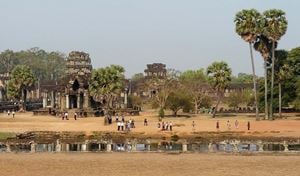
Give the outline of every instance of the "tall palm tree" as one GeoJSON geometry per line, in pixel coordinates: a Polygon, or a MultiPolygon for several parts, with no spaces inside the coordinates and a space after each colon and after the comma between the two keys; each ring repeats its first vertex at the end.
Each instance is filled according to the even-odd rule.
{"type": "Polygon", "coordinates": [[[286,33],[287,27],[288,22],[285,16],[285,12],[279,9],[270,9],[272,10],[268,10],[263,13],[264,23],[264,28],[263,33],[266,37],[272,41],[272,64],[271,83],[271,88],[270,107],[270,120],[273,120],[273,98],[274,80],[274,76],[275,56],[275,43],[279,41],[282,36],[286,33]]]}
{"type": "Polygon", "coordinates": [[[281,119],[282,115],[282,111],[281,113],[282,105],[282,85],[284,82],[285,81],[291,78],[292,78],[293,74],[293,68],[288,65],[289,64],[285,64],[279,68],[278,76],[278,80],[279,96],[279,116],[281,119]]]}
{"type": "Polygon", "coordinates": [[[250,55],[252,67],[254,92],[255,101],[256,115],[256,120],[259,120],[258,102],[257,97],[257,81],[255,71],[254,59],[253,56],[252,45],[261,31],[261,23],[262,17],[260,13],[257,10],[253,9],[248,10],[244,9],[236,14],[234,22],[235,22],[236,27],[235,29],[237,34],[241,36],[242,39],[249,43],[250,55]]]}
{"type": "Polygon", "coordinates": [[[269,115],[268,110],[268,83],[267,78],[269,57],[270,57],[271,47],[272,47],[268,38],[267,38],[263,35],[259,35],[261,36],[258,36],[256,41],[254,44],[254,46],[255,50],[259,51],[262,56],[264,60],[264,75],[265,93],[264,97],[265,103],[265,119],[268,119],[269,115]]]}
{"type": "Polygon", "coordinates": [[[226,62],[220,61],[222,62],[215,62],[208,66],[207,71],[208,78],[211,85],[214,90],[216,91],[217,95],[217,102],[213,112],[213,118],[215,117],[219,104],[220,103],[222,98],[224,95],[225,90],[231,81],[231,75],[232,71],[231,70],[226,62]]]}

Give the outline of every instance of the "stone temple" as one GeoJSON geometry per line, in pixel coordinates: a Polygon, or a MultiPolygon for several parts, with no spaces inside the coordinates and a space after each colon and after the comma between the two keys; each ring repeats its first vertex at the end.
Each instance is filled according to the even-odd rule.
{"type": "Polygon", "coordinates": [[[65,77],[60,80],[52,80],[48,82],[41,85],[41,89],[43,100],[43,108],[53,108],[58,109],[61,111],[65,111],[69,109],[89,109],[91,105],[91,98],[88,91],[89,83],[91,77],[92,67],[91,60],[88,54],[83,52],[72,51],[69,55],[66,61],[66,70],[65,77]]]}

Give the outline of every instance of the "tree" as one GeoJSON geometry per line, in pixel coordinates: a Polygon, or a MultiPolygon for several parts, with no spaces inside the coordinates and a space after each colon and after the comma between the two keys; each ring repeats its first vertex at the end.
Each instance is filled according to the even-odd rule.
{"type": "Polygon", "coordinates": [[[263,35],[259,35],[261,36],[258,36],[256,42],[254,43],[254,47],[262,56],[264,60],[264,101],[265,115],[265,119],[267,119],[269,118],[268,107],[268,67],[270,54],[272,46],[272,44],[268,38],[263,35]]]}
{"type": "Polygon", "coordinates": [[[282,90],[282,85],[284,82],[285,81],[292,78],[293,74],[293,70],[292,69],[288,64],[284,64],[284,65],[280,67],[278,74],[278,79],[279,95],[279,116],[281,119],[282,115],[281,111],[282,107],[282,94],[281,96],[282,90]]]}
{"type": "Polygon", "coordinates": [[[215,62],[208,66],[207,71],[209,82],[212,87],[216,92],[217,98],[217,102],[213,112],[213,118],[215,117],[219,104],[224,96],[224,92],[226,88],[229,84],[231,80],[231,75],[232,71],[231,70],[226,62],[220,61],[222,62],[215,62]]]}
{"type": "Polygon", "coordinates": [[[249,45],[251,62],[252,66],[253,80],[254,89],[253,89],[255,97],[256,118],[256,120],[259,120],[258,102],[257,95],[257,85],[256,87],[257,82],[256,78],[254,61],[253,56],[252,45],[256,38],[261,32],[261,23],[262,19],[261,15],[258,11],[254,9],[249,9],[251,10],[243,10],[237,13],[234,21],[236,25],[236,33],[242,37],[249,45]]]}
{"type": "Polygon", "coordinates": [[[190,97],[185,93],[182,91],[173,91],[168,97],[166,103],[166,107],[173,111],[173,116],[176,117],[177,117],[177,112],[182,109],[191,107],[190,97]]]}
{"type": "Polygon", "coordinates": [[[264,22],[263,35],[265,35],[268,39],[272,41],[272,63],[271,82],[271,86],[270,115],[270,120],[273,120],[273,101],[274,87],[274,83],[275,55],[275,43],[279,41],[282,36],[286,33],[287,29],[287,24],[288,24],[287,20],[285,16],[285,12],[281,10],[277,9],[272,9],[264,12],[263,15],[264,22]]]}
{"type": "Polygon", "coordinates": [[[207,81],[206,75],[205,74],[204,69],[201,69],[197,70],[190,70],[183,72],[180,76],[180,82],[182,86],[186,93],[188,93],[193,100],[194,110],[194,111],[197,115],[199,107],[203,102],[205,95],[206,88],[205,84],[207,81]]]}
{"type": "Polygon", "coordinates": [[[227,103],[229,107],[236,108],[241,107],[239,106],[244,105],[248,106],[254,103],[252,102],[253,98],[252,100],[253,96],[253,93],[249,91],[236,91],[238,92],[234,92],[230,93],[229,97],[226,99],[226,103],[227,103]]]}
{"type": "Polygon", "coordinates": [[[90,81],[89,88],[89,92],[90,90],[91,95],[95,101],[102,102],[105,106],[106,110],[114,108],[113,107],[113,102],[120,94],[123,89],[124,85],[124,73],[125,71],[123,67],[116,65],[111,65],[111,66],[103,68],[95,69],[92,71],[91,83],[90,81]]]}
{"type": "MultiPolygon", "coordinates": [[[[179,74],[181,73],[173,69],[169,69],[168,68],[166,77],[162,78],[156,77],[146,80],[146,89],[151,90],[152,101],[159,106],[159,112],[163,112],[166,107],[166,103],[169,96],[175,89],[179,87],[179,74]]],[[[160,113],[163,114],[165,113],[160,113]]]]}
{"type": "Polygon", "coordinates": [[[11,79],[9,80],[8,87],[8,94],[12,97],[18,99],[21,97],[23,101],[23,109],[26,110],[26,106],[27,92],[28,88],[32,86],[34,84],[35,80],[35,78],[31,70],[28,66],[21,65],[17,65],[13,70],[11,75],[11,79]]]}
{"type": "Polygon", "coordinates": [[[242,84],[248,84],[253,82],[253,75],[248,74],[244,73],[239,73],[237,77],[233,76],[232,79],[231,83],[242,84]]]}

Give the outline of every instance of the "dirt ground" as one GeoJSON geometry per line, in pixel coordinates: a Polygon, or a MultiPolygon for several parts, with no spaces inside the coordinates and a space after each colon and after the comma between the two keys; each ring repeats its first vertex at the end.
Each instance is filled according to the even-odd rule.
{"type": "Polygon", "coordinates": [[[21,153],[17,154],[0,154],[0,171],[2,176],[40,176],[44,175],[51,176],[56,176],[60,175],[69,176],[89,176],[110,175],[114,176],[127,175],[135,176],[148,175],[164,176],[169,175],[175,176],[179,175],[194,176],[192,175],[219,176],[251,176],[255,175],[264,176],[299,176],[300,170],[299,164],[300,160],[300,156],[253,155],[249,156],[221,154],[175,154],[147,153],[54,153],[38,153],[32,154],[21,153]]]}
{"type": "MultiPolygon", "coordinates": [[[[193,132],[210,131],[216,131],[216,121],[220,120],[220,131],[244,131],[248,134],[253,134],[267,136],[279,136],[300,137],[300,117],[295,114],[289,114],[288,119],[280,119],[273,121],[263,120],[259,121],[255,121],[255,118],[247,115],[243,115],[227,117],[219,117],[213,120],[210,116],[200,115],[188,118],[184,117],[170,118],[164,118],[163,121],[168,122],[172,122],[174,125],[172,134],[189,134],[193,132]],[[234,126],[234,122],[237,118],[239,122],[239,127],[237,130],[234,126]],[[229,119],[232,128],[229,130],[226,125],[229,119]],[[247,122],[250,121],[251,127],[250,131],[247,130],[247,122]],[[193,120],[195,123],[195,127],[193,130],[192,124],[193,120]]],[[[117,131],[117,127],[114,118],[113,120],[113,124],[105,127],[103,117],[85,118],[80,118],[76,121],[72,118],[73,114],[70,114],[69,120],[62,120],[61,118],[57,118],[53,116],[33,116],[31,112],[27,113],[17,113],[15,118],[4,113],[0,113],[0,132],[11,132],[20,133],[28,131],[84,131],[88,133],[94,131],[117,131]]],[[[158,119],[153,112],[145,112],[139,116],[129,117],[125,117],[125,120],[134,119],[136,127],[131,131],[138,132],[142,132],[145,134],[165,134],[171,132],[163,132],[157,128],[158,119]],[[143,126],[143,121],[146,117],[148,120],[148,126],[143,126]]]]}

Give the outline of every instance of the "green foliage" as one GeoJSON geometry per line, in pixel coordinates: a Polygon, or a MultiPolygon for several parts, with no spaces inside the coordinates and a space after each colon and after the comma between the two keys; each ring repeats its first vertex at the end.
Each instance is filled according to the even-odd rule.
{"type": "Polygon", "coordinates": [[[12,98],[19,99],[21,96],[24,103],[26,102],[26,93],[29,87],[33,85],[35,81],[35,78],[31,70],[28,66],[21,65],[17,65],[13,70],[11,74],[11,79],[9,80],[8,87],[8,95],[12,98]]]}
{"type": "Polygon", "coordinates": [[[231,92],[229,96],[228,98],[227,96],[226,103],[227,103],[229,107],[236,108],[240,107],[242,105],[248,106],[253,104],[254,97],[252,91],[241,91],[243,92],[237,91],[239,92],[231,92]]]}
{"type": "Polygon", "coordinates": [[[11,72],[13,68],[17,66],[18,65],[25,65],[31,68],[32,71],[36,78],[39,78],[41,81],[45,81],[53,79],[53,80],[61,78],[64,75],[65,71],[65,59],[66,57],[62,54],[58,52],[50,52],[50,53],[38,48],[31,48],[31,49],[24,51],[20,51],[16,52],[9,50],[4,51],[0,55],[0,73],[4,73],[11,72]]]}
{"type": "Polygon", "coordinates": [[[255,41],[257,35],[261,33],[262,17],[260,13],[255,9],[244,9],[236,14],[234,22],[235,22],[235,27],[236,33],[242,37],[246,42],[251,42],[255,41]]]}
{"type": "Polygon", "coordinates": [[[164,110],[163,108],[160,108],[158,113],[160,118],[164,118],[165,115],[164,110]]]}
{"type": "Polygon", "coordinates": [[[143,79],[144,79],[144,74],[142,73],[136,73],[138,74],[134,74],[131,79],[131,81],[139,81],[143,79]]]}
{"type": "Polygon", "coordinates": [[[176,92],[171,93],[168,98],[166,103],[166,107],[171,110],[173,111],[173,114],[176,118],[178,110],[185,109],[187,112],[190,108],[191,110],[192,105],[190,96],[189,96],[185,93],[180,91],[176,91],[176,92]]]}
{"type": "Polygon", "coordinates": [[[232,75],[231,82],[231,83],[236,84],[248,84],[253,82],[253,76],[252,74],[240,73],[239,73],[237,77],[233,76],[232,75]]]}
{"type": "Polygon", "coordinates": [[[272,10],[268,10],[263,13],[263,34],[271,40],[274,41],[278,41],[286,32],[288,23],[285,14],[285,12],[279,9],[270,9],[272,10]]]}
{"type": "Polygon", "coordinates": [[[207,71],[208,78],[209,82],[213,88],[214,89],[217,91],[224,91],[231,81],[231,75],[232,71],[231,70],[226,62],[221,61],[219,62],[215,62],[208,66],[207,71]]]}
{"type": "Polygon", "coordinates": [[[294,73],[296,75],[300,75],[300,47],[295,47],[297,48],[294,48],[288,52],[287,60],[289,64],[289,65],[293,67],[294,73]]]}
{"type": "Polygon", "coordinates": [[[123,67],[116,65],[111,65],[111,66],[103,68],[96,69],[92,71],[92,76],[91,81],[89,85],[89,88],[91,95],[94,99],[96,101],[104,103],[107,107],[108,108],[112,108],[112,103],[113,99],[117,97],[120,93],[122,90],[124,86],[124,73],[125,71],[123,67]]]}

